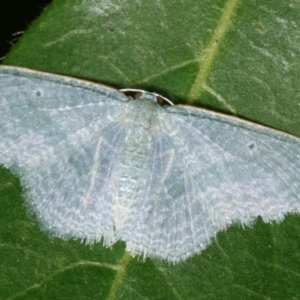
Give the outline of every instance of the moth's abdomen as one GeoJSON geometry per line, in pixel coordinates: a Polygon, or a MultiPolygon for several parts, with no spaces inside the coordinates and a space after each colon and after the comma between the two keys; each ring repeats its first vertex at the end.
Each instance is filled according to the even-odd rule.
{"type": "Polygon", "coordinates": [[[151,141],[152,137],[149,130],[155,118],[155,103],[148,101],[135,100],[134,102],[139,102],[140,110],[141,111],[133,110],[126,115],[126,125],[127,133],[123,148],[120,154],[120,161],[118,169],[115,174],[113,190],[115,195],[114,211],[116,231],[121,229],[130,212],[132,202],[139,199],[139,186],[148,171],[147,167],[151,145],[151,141]]]}

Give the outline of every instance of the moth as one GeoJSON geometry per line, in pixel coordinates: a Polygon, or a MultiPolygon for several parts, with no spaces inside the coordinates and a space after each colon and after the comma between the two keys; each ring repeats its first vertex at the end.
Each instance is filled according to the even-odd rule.
{"type": "Polygon", "coordinates": [[[259,215],[267,222],[274,220],[279,221],[289,212],[300,212],[300,139],[285,133],[236,118],[206,110],[187,106],[161,105],[157,94],[142,92],[137,99],[127,96],[122,92],[106,86],[82,80],[15,67],[0,66],[0,163],[19,176],[23,187],[28,209],[35,214],[43,230],[64,239],[77,238],[90,243],[102,241],[107,247],[119,240],[125,241],[127,251],[133,255],[151,256],[177,263],[204,249],[218,232],[234,222],[249,224],[259,215]]]}

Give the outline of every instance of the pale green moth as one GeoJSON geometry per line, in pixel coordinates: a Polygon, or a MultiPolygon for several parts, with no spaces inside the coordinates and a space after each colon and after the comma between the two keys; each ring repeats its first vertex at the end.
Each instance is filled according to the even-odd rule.
{"type": "Polygon", "coordinates": [[[139,99],[133,99],[112,88],[81,80],[14,67],[0,66],[0,163],[18,175],[24,188],[28,207],[36,215],[42,228],[51,234],[63,238],[78,238],[90,243],[102,241],[109,246],[119,240],[125,241],[127,250],[133,255],[153,256],[175,263],[203,250],[218,231],[237,221],[248,225],[259,215],[266,221],[281,220],[287,212],[300,212],[300,139],[278,131],[218,113],[186,106],[161,106],[156,101],[157,95],[144,92],[139,99]]]}

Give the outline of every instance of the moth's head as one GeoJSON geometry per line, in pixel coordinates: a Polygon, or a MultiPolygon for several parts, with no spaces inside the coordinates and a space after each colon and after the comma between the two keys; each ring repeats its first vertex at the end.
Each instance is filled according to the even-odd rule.
{"type": "Polygon", "coordinates": [[[142,90],[136,89],[121,89],[120,91],[129,96],[131,96],[135,99],[145,99],[145,98],[161,105],[166,105],[170,106],[174,105],[169,99],[160,95],[156,93],[153,93],[142,90]]]}

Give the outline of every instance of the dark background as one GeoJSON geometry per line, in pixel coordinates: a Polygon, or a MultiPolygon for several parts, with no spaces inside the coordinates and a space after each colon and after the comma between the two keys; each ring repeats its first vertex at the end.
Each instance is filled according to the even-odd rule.
{"type": "Polygon", "coordinates": [[[41,13],[44,9],[52,0],[1,0],[0,7],[0,62],[7,53],[8,53],[12,46],[12,43],[15,43],[22,34],[12,35],[20,31],[25,31],[29,26],[41,13]]]}

